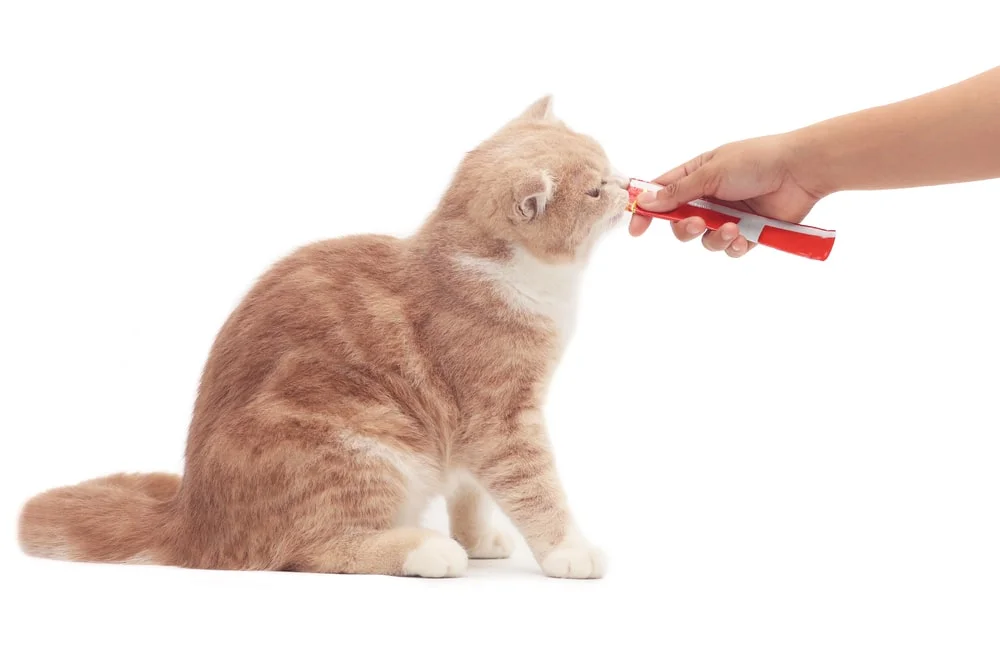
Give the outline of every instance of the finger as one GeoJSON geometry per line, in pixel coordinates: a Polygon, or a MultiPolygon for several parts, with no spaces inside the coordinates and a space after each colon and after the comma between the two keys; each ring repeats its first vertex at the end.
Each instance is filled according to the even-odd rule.
{"type": "Polygon", "coordinates": [[[699,168],[711,158],[712,153],[705,153],[661,175],[653,180],[653,183],[664,185],[677,181],[691,174],[699,168]]]}
{"type": "Polygon", "coordinates": [[[726,250],[727,255],[733,258],[738,258],[743,256],[756,245],[750,242],[744,237],[741,235],[732,241],[726,250]]]}
{"type": "Polygon", "coordinates": [[[725,250],[729,247],[731,243],[739,237],[739,229],[736,223],[729,222],[724,224],[717,230],[709,232],[702,237],[703,246],[707,249],[714,252],[725,250]]]}
{"type": "Polygon", "coordinates": [[[708,167],[699,169],[677,181],[669,183],[654,193],[643,193],[638,200],[639,205],[650,211],[661,212],[673,210],[679,206],[706,195],[713,177],[708,167]]]}
{"type": "Polygon", "coordinates": [[[649,211],[662,212],[672,210],[682,204],[702,196],[706,175],[701,169],[711,158],[712,153],[706,153],[657,177],[653,182],[664,186],[654,193],[650,192],[641,194],[638,199],[638,204],[649,211]]]}
{"type": "Polygon", "coordinates": [[[630,219],[629,230],[630,234],[634,237],[641,236],[649,227],[651,223],[651,219],[647,217],[639,215],[635,215],[630,219]]]}
{"type": "Polygon", "coordinates": [[[681,241],[686,242],[694,239],[700,236],[706,229],[706,224],[700,217],[690,217],[670,224],[674,235],[681,241]]]}
{"type": "Polygon", "coordinates": [[[707,194],[704,199],[709,202],[738,210],[756,214],[757,212],[745,201],[733,201],[723,200],[707,194]]]}
{"type": "Polygon", "coordinates": [[[689,175],[697,169],[696,159],[675,168],[659,176],[651,182],[656,184],[665,185],[675,182],[689,175]]]}

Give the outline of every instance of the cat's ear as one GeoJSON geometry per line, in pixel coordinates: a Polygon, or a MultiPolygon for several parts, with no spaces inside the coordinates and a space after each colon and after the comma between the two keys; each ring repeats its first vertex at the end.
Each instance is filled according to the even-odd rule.
{"type": "Polygon", "coordinates": [[[550,94],[537,100],[522,113],[519,117],[520,120],[537,121],[554,121],[555,117],[553,111],[553,99],[550,94]]]}
{"type": "Polygon", "coordinates": [[[548,171],[540,170],[535,172],[525,174],[517,181],[513,190],[513,218],[515,222],[526,223],[537,220],[544,212],[553,195],[555,183],[548,171]]]}

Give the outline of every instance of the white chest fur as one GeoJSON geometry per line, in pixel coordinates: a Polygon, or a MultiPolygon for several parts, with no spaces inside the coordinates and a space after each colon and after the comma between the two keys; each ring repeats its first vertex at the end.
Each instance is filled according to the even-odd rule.
{"type": "Polygon", "coordinates": [[[487,281],[512,308],[526,315],[546,318],[554,325],[565,346],[571,336],[575,325],[579,284],[583,269],[582,263],[551,264],[538,259],[525,250],[517,247],[509,260],[500,261],[468,256],[460,256],[457,261],[462,269],[473,272],[479,277],[487,281]]]}

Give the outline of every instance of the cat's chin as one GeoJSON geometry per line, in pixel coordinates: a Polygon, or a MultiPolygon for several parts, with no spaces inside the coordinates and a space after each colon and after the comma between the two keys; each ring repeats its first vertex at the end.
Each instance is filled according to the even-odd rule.
{"type": "Polygon", "coordinates": [[[588,238],[578,250],[581,255],[585,257],[589,257],[591,253],[596,247],[602,243],[606,236],[612,232],[615,228],[626,225],[631,214],[627,210],[620,213],[615,214],[599,221],[592,226],[588,238]]]}
{"type": "Polygon", "coordinates": [[[620,213],[616,214],[608,219],[606,223],[606,228],[610,230],[623,225],[625,222],[631,215],[630,211],[624,210],[620,213]]]}

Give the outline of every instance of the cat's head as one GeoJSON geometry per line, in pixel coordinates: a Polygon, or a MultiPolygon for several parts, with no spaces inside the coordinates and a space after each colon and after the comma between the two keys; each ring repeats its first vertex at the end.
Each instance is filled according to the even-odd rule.
{"type": "Polygon", "coordinates": [[[455,177],[446,200],[456,215],[491,238],[520,246],[544,262],[560,263],[579,260],[587,254],[599,236],[626,218],[627,180],[615,172],[601,146],[590,137],[573,131],[553,115],[551,97],[544,97],[533,104],[466,156],[455,177]]]}

